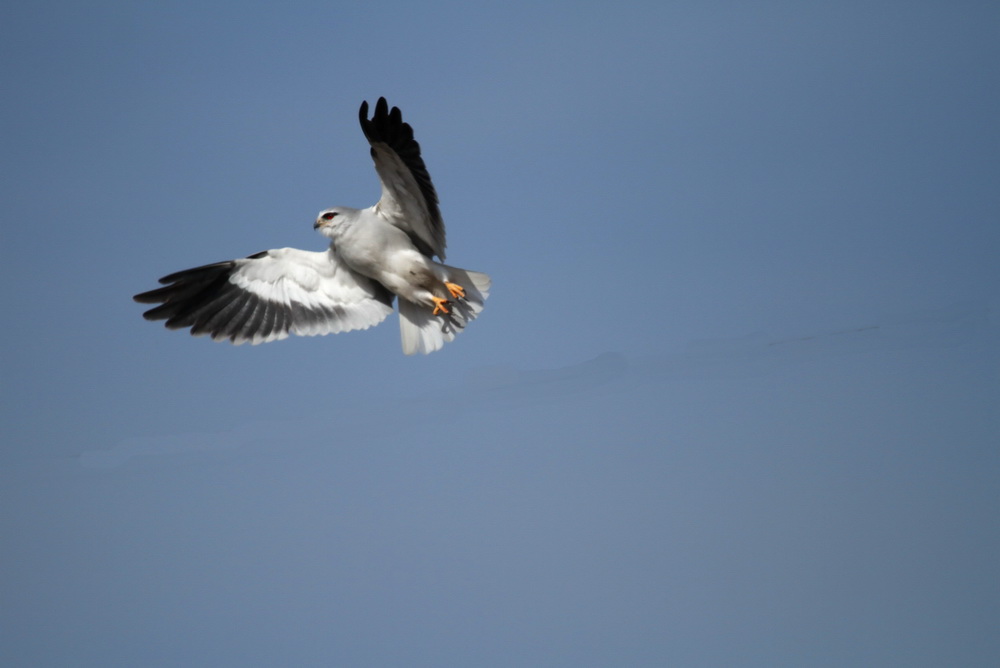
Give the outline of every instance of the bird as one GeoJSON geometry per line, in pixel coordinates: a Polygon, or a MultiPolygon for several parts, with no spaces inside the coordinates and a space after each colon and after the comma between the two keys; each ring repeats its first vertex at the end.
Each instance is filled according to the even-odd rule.
{"type": "Polygon", "coordinates": [[[446,235],[437,195],[411,126],[402,120],[402,113],[380,96],[370,119],[367,100],[360,105],[359,120],[382,188],[379,202],[363,210],[339,205],[320,211],[312,227],[331,242],[325,251],[280,248],[171,273],[159,279],[161,287],[134,295],[136,303],[157,305],[142,314],[147,321],[165,320],[167,329],[189,329],[193,336],[209,335],[212,340],[256,344],[285,339],[290,335],[311,336],[366,329],[381,323],[393,310],[394,299],[398,304],[402,351],[407,355],[433,353],[452,340],[482,311],[491,286],[489,275],[445,264],[446,235]]]}

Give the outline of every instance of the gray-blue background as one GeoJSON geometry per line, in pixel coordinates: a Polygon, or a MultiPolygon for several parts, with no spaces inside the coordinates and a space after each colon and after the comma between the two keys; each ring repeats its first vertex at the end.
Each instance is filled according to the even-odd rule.
{"type": "Polygon", "coordinates": [[[2,149],[3,443],[0,453],[0,659],[5,665],[686,666],[994,665],[1000,650],[1000,458],[1000,8],[987,2],[469,3],[21,3],[0,21],[2,149]],[[359,103],[383,95],[402,108],[423,146],[449,228],[449,261],[493,275],[494,292],[481,319],[445,350],[423,359],[401,355],[395,316],[373,331],[236,348],[144,323],[131,297],[171,271],[277,247],[324,248],[310,224],[325,206],[373,204],[379,190],[355,116],[359,103]]]}

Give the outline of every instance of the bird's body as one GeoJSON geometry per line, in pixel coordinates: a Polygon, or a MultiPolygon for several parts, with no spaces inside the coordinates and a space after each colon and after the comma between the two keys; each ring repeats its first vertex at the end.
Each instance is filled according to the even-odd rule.
{"type": "Polygon", "coordinates": [[[431,272],[431,260],[417,250],[405,232],[387,222],[371,208],[362,210],[338,207],[327,212],[336,212],[337,216],[328,223],[316,225],[321,233],[330,238],[332,247],[337,249],[340,257],[348,267],[360,274],[377,281],[396,295],[414,302],[423,301],[417,297],[420,287],[414,280],[417,276],[424,277],[431,272]]]}
{"type": "Polygon", "coordinates": [[[436,194],[409,125],[403,122],[398,108],[391,109],[382,97],[369,121],[367,102],[361,105],[360,118],[383,189],[381,200],[370,208],[335,207],[321,211],[313,226],[332,241],[328,250],[320,253],[288,248],[266,251],[249,257],[178,272],[160,279],[165,286],[136,296],[135,301],[160,304],[143,315],[150,320],[164,319],[168,328],[190,327],[193,335],[210,334],[213,339],[257,343],[284,338],[290,334],[312,335],[362,329],[378,324],[392,311],[393,297],[398,298],[403,349],[406,354],[434,352],[453,337],[481,312],[490,287],[489,276],[435,262],[434,256],[444,260],[445,232],[436,194]]]}

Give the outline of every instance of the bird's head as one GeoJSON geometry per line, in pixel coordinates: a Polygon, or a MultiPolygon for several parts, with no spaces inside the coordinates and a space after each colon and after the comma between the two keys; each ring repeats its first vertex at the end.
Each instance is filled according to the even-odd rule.
{"type": "Polygon", "coordinates": [[[330,236],[334,228],[343,220],[350,210],[343,207],[332,207],[319,213],[314,223],[314,229],[318,230],[325,236],[330,236]]]}

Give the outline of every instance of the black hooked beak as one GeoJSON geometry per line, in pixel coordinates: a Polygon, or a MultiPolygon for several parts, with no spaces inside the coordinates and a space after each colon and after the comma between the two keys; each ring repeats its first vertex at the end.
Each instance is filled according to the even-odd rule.
{"type": "Polygon", "coordinates": [[[318,217],[314,223],[314,229],[317,229],[322,226],[331,221],[336,217],[337,213],[335,212],[328,212],[318,217]]]}

